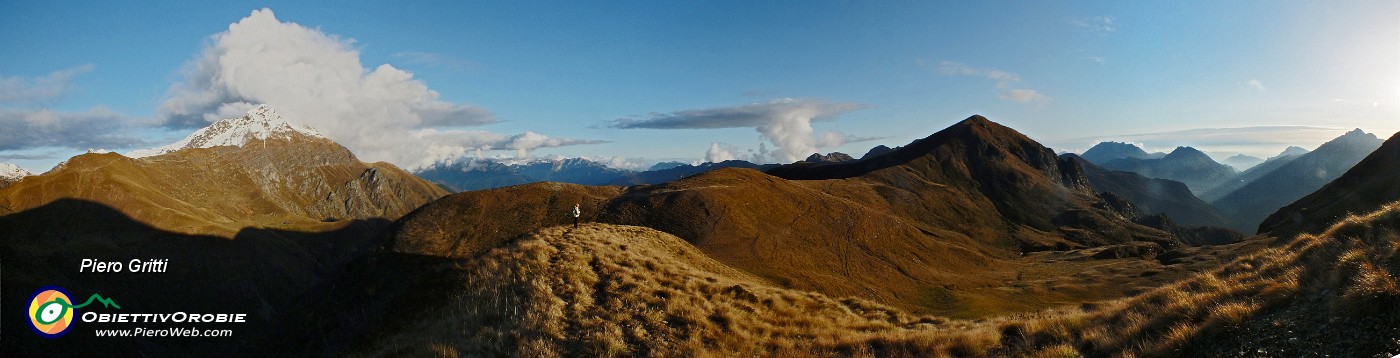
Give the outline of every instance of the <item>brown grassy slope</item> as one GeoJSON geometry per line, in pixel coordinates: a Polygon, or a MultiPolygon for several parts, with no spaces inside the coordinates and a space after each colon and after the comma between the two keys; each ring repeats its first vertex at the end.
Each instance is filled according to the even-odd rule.
{"type": "MultiPolygon", "coordinates": [[[[819,180],[786,180],[747,169],[721,169],[666,184],[615,189],[549,184],[537,184],[453,195],[421,209],[398,223],[390,245],[399,253],[465,258],[535,228],[567,222],[565,214],[575,201],[584,201],[585,220],[651,227],[681,237],[714,258],[785,287],[819,291],[828,295],[861,297],[908,309],[962,316],[975,316],[1031,309],[1085,299],[1092,289],[1073,294],[999,289],[1017,275],[1021,251],[1108,245],[1144,240],[1169,246],[1177,242],[1163,232],[1133,224],[1105,207],[1101,199],[1089,190],[1077,166],[1064,166],[1048,149],[1009,129],[974,116],[928,138],[884,155],[906,159],[848,177],[819,180]]],[[[1100,292],[1121,292],[1121,288],[1109,288],[1100,292]]],[[[1086,287],[1095,287],[1103,282],[1088,282],[1086,287]]]]}
{"type": "Polygon", "coordinates": [[[1396,133],[1378,148],[1341,176],[1316,191],[1280,209],[1265,219],[1259,227],[1260,233],[1272,233],[1278,236],[1289,236],[1302,232],[1315,232],[1328,227],[1333,223],[1352,214],[1357,210],[1367,210],[1400,199],[1400,171],[1395,170],[1400,164],[1400,133],[1396,133]]]}
{"type": "Polygon", "coordinates": [[[836,300],[823,295],[775,288],[755,277],[715,261],[674,236],[646,228],[589,223],[577,230],[559,226],[537,231],[455,265],[463,279],[442,302],[389,319],[355,349],[364,355],[425,355],[618,356],[765,355],[782,352],[811,352],[814,346],[824,350],[850,353],[852,337],[943,328],[943,319],[915,316],[858,299],[836,300]]]}
{"type": "Polygon", "coordinates": [[[1128,353],[1155,356],[1296,356],[1301,355],[1370,356],[1385,352],[1400,352],[1400,248],[1400,201],[1366,215],[1349,217],[1317,235],[1303,234],[1286,244],[1244,256],[1219,269],[1128,299],[1106,303],[1089,312],[1071,312],[1000,324],[1001,342],[997,348],[1010,353],[1055,346],[1091,355],[1128,353]]]}
{"type": "Polygon", "coordinates": [[[188,149],[148,158],[132,159],[114,153],[77,155],[50,172],[24,180],[0,191],[0,207],[9,212],[18,212],[63,198],[85,199],[111,206],[140,221],[174,232],[229,237],[245,226],[308,227],[326,219],[396,218],[436,198],[446,195],[444,190],[386,163],[366,164],[358,161],[348,150],[329,140],[302,136],[291,139],[275,139],[249,146],[188,149]]]}
{"type": "Polygon", "coordinates": [[[530,356],[709,355],[1032,356],[1295,356],[1303,353],[1360,356],[1400,350],[1400,230],[1400,202],[1376,212],[1344,220],[1320,235],[1303,235],[1288,244],[1241,257],[1222,268],[1126,299],[971,322],[918,316],[855,299],[834,300],[824,295],[777,288],[704,257],[675,237],[647,229],[593,224],[571,234],[564,228],[544,229],[455,265],[460,278],[448,303],[408,307],[370,334],[356,352],[373,355],[432,354],[518,354],[530,356]]]}

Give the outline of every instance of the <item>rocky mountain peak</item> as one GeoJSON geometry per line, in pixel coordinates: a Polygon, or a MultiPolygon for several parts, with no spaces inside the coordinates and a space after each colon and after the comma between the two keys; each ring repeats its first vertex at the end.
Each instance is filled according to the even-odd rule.
{"type": "Polygon", "coordinates": [[[243,146],[254,141],[264,141],[270,139],[290,139],[299,137],[324,139],[325,137],[315,130],[309,127],[292,123],[268,105],[264,104],[246,112],[243,116],[225,119],[215,122],[206,127],[196,131],[182,140],[172,144],[156,148],[137,150],[128,153],[128,157],[138,158],[164,154],[187,148],[209,148],[221,146],[243,146]]]}
{"type": "Polygon", "coordinates": [[[8,163],[0,163],[0,181],[12,181],[20,179],[24,177],[35,175],[31,172],[19,167],[16,165],[8,163]]]}

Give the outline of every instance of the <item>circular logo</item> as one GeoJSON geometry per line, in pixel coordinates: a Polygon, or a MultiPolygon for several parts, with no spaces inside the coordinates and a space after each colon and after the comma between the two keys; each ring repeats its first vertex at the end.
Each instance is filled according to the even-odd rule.
{"type": "Polygon", "coordinates": [[[28,307],[28,314],[31,327],[40,335],[47,338],[57,338],[67,333],[72,326],[73,319],[76,314],[70,294],[58,286],[47,286],[41,288],[32,295],[28,307]]]}

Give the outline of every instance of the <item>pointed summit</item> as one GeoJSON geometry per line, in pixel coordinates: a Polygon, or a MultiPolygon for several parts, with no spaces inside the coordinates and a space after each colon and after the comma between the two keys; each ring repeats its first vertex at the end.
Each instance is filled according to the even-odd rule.
{"type": "Polygon", "coordinates": [[[1361,128],[1356,128],[1330,141],[1324,145],[1340,142],[1369,142],[1382,141],[1376,135],[1364,132],[1361,128]]]}
{"type": "Polygon", "coordinates": [[[187,148],[209,148],[221,146],[242,146],[254,140],[264,141],[270,139],[289,139],[297,137],[306,137],[324,139],[325,137],[312,128],[291,123],[265,103],[246,112],[243,116],[221,120],[197,131],[178,142],[157,148],[137,150],[128,153],[127,157],[138,158],[164,154],[187,148]]]}

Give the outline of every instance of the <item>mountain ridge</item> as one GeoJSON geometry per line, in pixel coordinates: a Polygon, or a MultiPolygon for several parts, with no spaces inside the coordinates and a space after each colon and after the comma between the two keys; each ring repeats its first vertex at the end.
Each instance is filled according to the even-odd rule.
{"type": "Polygon", "coordinates": [[[1327,227],[1351,214],[1368,211],[1394,201],[1400,201],[1400,176],[1394,168],[1400,167],[1400,131],[1388,139],[1383,144],[1341,175],[1315,191],[1273,212],[1260,223],[1258,232],[1285,235],[1302,232],[1313,232],[1327,227]]]}

